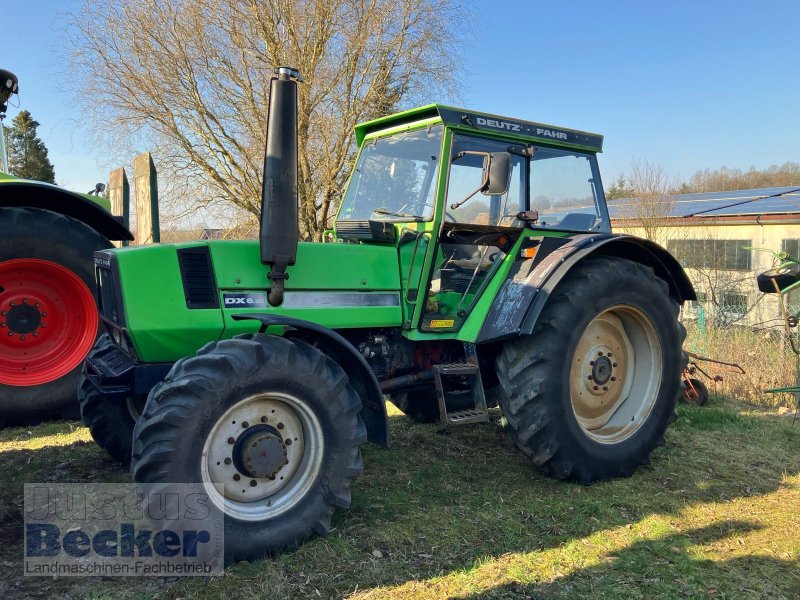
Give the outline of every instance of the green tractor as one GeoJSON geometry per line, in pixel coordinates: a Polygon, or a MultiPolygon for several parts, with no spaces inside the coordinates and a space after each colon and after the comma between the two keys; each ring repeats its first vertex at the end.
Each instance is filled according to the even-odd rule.
{"type": "Polygon", "coordinates": [[[513,442],[547,475],[586,483],[631,474],[661,444],[682,388],[684,330],[677,319],[681,302],[696,297],[687,276],[671,255],[651,241],[612,233],[596,158],[603,145],[599,135],[432,104],[356,126],[358,156],[333,228],[321,243],[298,243],[297,198],[297,71],[280,67],[271,87],[259,241],[207,241],[95,252],[101,318],[108,331],[88,357],[80,390],[83,417],[97,443],[130,467],[136,483],[158,487],[173,482],[200,482],[225,518],[225,542],[228,558],[254,557],[296,545],[310,535],[328,531],[333,510],[350,506],[352,480],[364,470],[359,447],[366,441],[389,445],[385,396],[413,419],[455,425],[489,421],[488,407],[500,406],[513,442]]]}
{"type": "Polygon", "coordinates": [[[81,365],[97,339],[101,326],[95,302],[95,277],[92,252],[112,247],[111,240],[132,240],[133,236],[119,220],[111,215],[109,201],[99,195],[102,183],[91,194],[77,194],[46,183],[16,178],[8,174],[8,161],[2,124],[9,98],[18,92],[18,80],[11,72],[0,69],[0,424],[29,423],[48,418],[77,417],[78,409],[75,392],[81,373],[81,365]]]}

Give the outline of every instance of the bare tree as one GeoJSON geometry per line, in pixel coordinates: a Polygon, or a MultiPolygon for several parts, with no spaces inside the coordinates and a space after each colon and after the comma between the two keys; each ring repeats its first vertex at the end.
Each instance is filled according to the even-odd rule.
{"type": "Polygon", "coordinates": [[[745,172],[738,168],[729,168],[725,165],[713,171],[707,168],[694,173],[686,184],[682,186],[686,192],[707,192],[774,187],[795,186],[800,185],[800,163],[788,161],[781,165],[772,165],[765,169],[757,169],[752,166],[745,172]]]}
{"type": "Polygon", "coordinates": [[[667,238],[668,217],[673,216],[674,201],[671,182],[663,167],[640,158],[632,159],[630,176],[624,178],[620,175],[620,180],[625,182],[625,188],[630,197],[611,202],[610,205],[615,208],[615,217],[622,220],[622,228],[663,245],[667,238]]]}
{"type": "Polygon", "coordinates": [[[269,83],[275,65],[297,67],[306,79],[299,92],[299,182],[301,232],[318,239],[334,213],[353,158],[352,129],[358,122],[377,117],[436,93],[451,93],[459,70],[459,31],[464,31],[464,10],[453,0],[109,0],[86,0],[73,18],[69,34],[75,71],[84,85],[81,91],[95,128],[112,147],[132,135],[150,145],[164,179],[175,178],[185,197],[190,197],[189,211],[218,200],[258,216],[269,83]]]}
{"type": "Polygon", "coordinates": [[[739,251],[750,254],[752,252],[744,249],[744,244],[738,245],[732,240],[720,237],[718,228],[713,225],[695,226],[683,229],[668,246],[686,269],[707,313],[710,311],[715,325],[723,327],[735,324],[745,324],[755,307],[751,300],[754,294],[756,273],[752,265],[737,264],[736,256],[739,251]]]}

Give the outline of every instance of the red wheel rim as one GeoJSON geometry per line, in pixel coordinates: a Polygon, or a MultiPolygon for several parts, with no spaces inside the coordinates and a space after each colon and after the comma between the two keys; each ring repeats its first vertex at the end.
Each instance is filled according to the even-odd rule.
{"type": "Polygon", "coordinates": [[[87,355],[95,340],[99,319],[93,294],[83,281],[73,272],[57,263],[38,259],[15,259],[0,263],[0,384],[15,386],[30,386],[44,384],[58,379],[73,370],[87,355]]]}

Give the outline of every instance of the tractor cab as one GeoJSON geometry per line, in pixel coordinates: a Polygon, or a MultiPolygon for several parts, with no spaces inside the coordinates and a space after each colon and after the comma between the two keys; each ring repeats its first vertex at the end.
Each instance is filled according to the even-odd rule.
{"type": "Polygon", "coordinates": [[[596,156],[602,147],[602,136],[432,105],[360,125],[355,132],[361,149],[337,217],[333,239],[343,242],[398,245],[405,327],[427,334],[459,331],[521,237],[564,237],[573,233],[611,232],[596,156]]]}

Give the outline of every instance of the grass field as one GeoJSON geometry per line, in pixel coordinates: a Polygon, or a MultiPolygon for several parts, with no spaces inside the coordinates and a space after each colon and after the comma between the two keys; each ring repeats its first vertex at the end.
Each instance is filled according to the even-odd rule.
{"type": "Polygon", "coordinates": [[[276,558],[231,566],[225,576],[206,580],[22,577],[22,487],[25,482],[128,481],[128,475],[93,445],[87,431],[74,422],[0,431],[0,595],[3,599],[68,597],[75,598],[387,598],[800,598],[800,423],[792,428],[791,419],[724,407],[718,404],[703,408],[681,407],[679,420],[669,429],[666,447],[655,451],[651,467],[639,469],[632,478],[584,487],[543,478],[511,444],[498,422],[440,432],[437,426],[417,425],[396,412],[391,418],[392,448],[365,447],[366,473],[354,483],[352,509],[336,514],[332,533],[276,558]]]}

